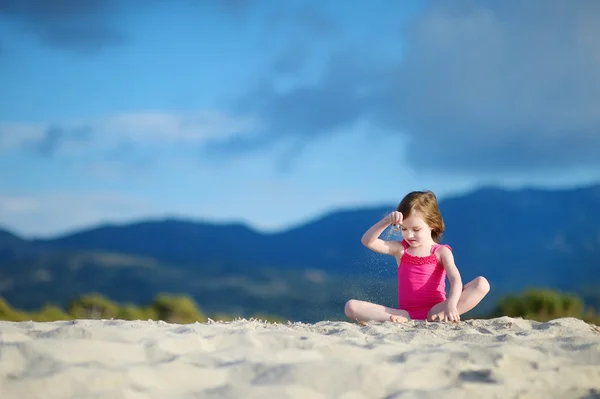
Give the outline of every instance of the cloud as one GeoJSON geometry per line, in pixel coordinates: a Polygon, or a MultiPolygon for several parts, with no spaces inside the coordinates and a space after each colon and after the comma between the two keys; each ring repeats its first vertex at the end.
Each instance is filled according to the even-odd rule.
{"type": "Polygon", "coordinates": [[[34,124],[20,123],[0,123],[0,151],[12,151],[22,149],[31,149],[44,156],[51,156],[57,153],[81,153],[90,148],[110,155],[121,154],[133,145],[163,147],[171,145],[202,145],[217,138],[222,139],[234,135],[240,135],[257,127],[256,123],[252,118],[232,117],[219,111],[203,110],[204,111],[181,113],[153,112],[143,112],[111,115],[107,117],[34,124]]]}
{"type": "Polygon", "coordinates": [[[70,0],[51,1],[45,0],[0,0],[0,17],[4,17],[19,24],[24,29],[46,44],[71,50],[87,52],[101,49],[107,46],[123,43],[125,39],[123,34],[115,24],[115,15],[120,6],[119,0],[98,0],[92,1],[70,0]]]}
{"type": "Polygon", "coordinates": [[[61,233],[67,230],[82,229],[98,223],[113,221],[130,221],[144,217],[150,214],[159,215],[159,207],[148,198],[128,194],[106,191],[82,192],[55,192],[24,196],[0,194],[0,218],[3,226],[11,229],[15,226],[20,226],[16,233],[40,236],[61,233]]]}
{"type": "MultiPolygon", "coordinates": [[[[318,80],[279,87],[276,77],[263,77],[252,91],[240,97],[237,111],[257,115],[264,128],[259,135],[246,137],[241,141],[229,136],[221,149],[227,153],[227,141],[233,154],[237,154],[240,148],[259,148],[269,141],[284,141],[297,137],[308,140],[330,135],[366,119],[378,127],[408,142],[407,156],[413,165],[432,171],[462,172],[474,175],[509,171],[515,173],[564,168],[597,168],[600,164],[600,112],[600,41],[600,3],[586,0],[578,2],[547,1],[517,2],[473,1],[463,0],[450,5],[443,1],[432,1],[407,27],[397,48],[385,55],[364,47],[331,53],[318,80]]],[[[277,68],[294,72],[291,61],[278,60],[277,68]]]]}
{"type": "Polygon", "coordinates": [[[272,82],[264,81],[251,92],[240,98],[237,109],[246,114],[256,114],[265,127],[264,134],[274,136],[291,136],[316,137],[329,134],[335,129],[352,127],[357,122],[373,113],[377,108],[379,98],[384,94],[385,82],[378,77],[389,74],[381,64],[370,58],[350,53],[339,53],[331,57],[323,74],[321,81],[315,84],[303,84],[287,89],[280,89],[272,82]]]}
{"type": "Polygon", "coordinates": [[[91,136],[91,130],[90,126],[84,126],[67,129],[51,125],[45,130],[41,139],[34,144],[40,154],[44,156],[49,156],[53,154],[64,141],[87,141],[91,136]]]}
{"type": "Polygon", "coordinates": [[[17,150],[24,147],[33,146],[42,142],[43,141],[45,129],[49,126],[44,124],[24,123],[14,123],[0,122],[0,152],[7,152],[17,150]]]}
{"type": "Polygon", "coordinates": [[[0,213],[3,214],[13,214],[13,215],[26,213],[34,211],[38,209],[40,205],[40,201],[36,198],[25,196],[12,196],[0,195],[0,213]]]}
{"type": "Polygon", "coordinates": [[[304,43],[292,43],[287,46],[275,59],[272,65],[272,71],[276,74],[296,74],[302,71],[311,55],[308,45],[304,43]]]}
{"type": "Polygon", "coordinates": [[[410,152],[409,157],[413,162],[430,168],[463,171],[525,170],[600,165],[600,115],[597,111],[600,106],[600,44],[595,38],[600,36],[600,3],[594,1],[566,2],[553,0],[525,2],[461,1],[451,6],[441,1],[434,1],[426,12],[415,20],[406,34],[406,51],[388,98],[390,106],[384,115],[392,127],[401,128],[410,134],[412,147],[427,148],[429,162],[422,162],[422,154],[417,151],[410,152]]]}
{"type": "Polygon", "coordinates": [[[221,9],[244,22],[250,21],[253,17],[258,15],[265,32],[269,35],[271,40],[274,32],[285,32],[285,36],[307,36],[314,39],[321,39],[328,38],[335,34],[339,28],[335,20],[327,15],[322,6],[310,5],[286,2],[262,2],[251,0],[213,0],[221,9]]]}

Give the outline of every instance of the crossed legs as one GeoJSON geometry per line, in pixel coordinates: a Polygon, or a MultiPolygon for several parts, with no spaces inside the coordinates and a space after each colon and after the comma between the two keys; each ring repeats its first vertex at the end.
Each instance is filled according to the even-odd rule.
{"type": "MultiPolygon", "coordinates": [[[[489,282],[484,277],[479,276],[462,287],[464,288],[457,304],[457,310],[460,316],[461,315],[473,309],[487,294],[490,290],[489,282]]],[[[433,321],[444,321],[444,311],[447,301],[444,301],[433,306],[428,315],[428,320],[433,321]]]]}
{"type": "MultiPolygon", "coordinates": [[[[411,320],[407,311],[359,300],[352,299],[346,302],[344,310],[347,317],[360,323],[370,321],[385,322],[383,321],[404,322],[411,320]]],[[[457,310],[461,315],[471,310],[486,296],[490,289],[488,281],[484,277],[480,276],[463,286],[463,291],[457,305],[457,310]]],[[[437,304],[429,311],[428,320],[442,320],[444,311],[445,301],[437,304]]]]}

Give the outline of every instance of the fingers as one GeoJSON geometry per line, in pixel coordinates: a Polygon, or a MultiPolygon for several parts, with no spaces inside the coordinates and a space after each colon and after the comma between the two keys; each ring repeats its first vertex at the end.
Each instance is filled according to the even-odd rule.
{"type": "Polygon", "coordinates": [[[397,211],[395,211],[389,214],[389,218],[390,224],[394,225],[395,226],[399,226],[401,225],[403,220],[402,213],[397,211]]]}
{"type": "Polygon", "coordinates": [[[459,316],[458,312],[452,312],[450,313],[444,313],[442,317],[440,317],[436,315],[438,317],[439,321],[448,322],[460,323],[460,314],[459,316]]]}
{"type": "Polygon", "coordinates": [[[448,313],[444,312],[439,314],[434,314],[429,317],[429,321],[448,322],[459,323],[460,321],[460,316],[458,312],[454,313],[448,313]]]}

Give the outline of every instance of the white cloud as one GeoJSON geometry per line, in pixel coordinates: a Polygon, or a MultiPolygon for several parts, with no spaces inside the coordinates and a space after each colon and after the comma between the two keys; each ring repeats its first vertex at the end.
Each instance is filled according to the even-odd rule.
{"type": "Polygon", "coordinates": [[[223,112],[212,110],[200,110],[202,111],[173,113],[165,112],[140,112],[116,114],[98,118],[86,118],[56,121],[49,121],[45,123],[0,123],[0,151],[9,151],[25,147],[32,148],[45,142],[45,146],[50,146],[49,151],[76,152],[90,146],[97,150],[111,149],[123,142],[145,145],[198,144],[215,139],[225,139],[230,136],[243,134],[250,131],[258,126],[256,120],[248,117],[233,117],[223,112]]]}
{"type": "Polygon", "coordinates": [[[64,192],[44,193],[29,195],[0,195],[0,218],[3,227],[20,234],[40,236],[76,229],[86,228],[104,221],[130,221],[154,213],[158,213],[158,209],[152,201],[145,197],[116,192],[104,191],[98,192],[64,192]]]}
{"type": "Polygon", "coordinates": [[[0,195],[0,214],[24,214],[36,211],[40,207],[40,203],[38,199],[30,197],[24,196],[4,196],[0,195]]]}
{"type": "Polygon", "coordinates": [[[251,130],[255,127],[255,121],[249,118],[235,118],[219,111],[200,111],[202,112],[176,114],[163,112],[146,112],[115,115],[90,124],[102,131],[120,138],[124,136],[130,140],[141,141],[198,143],[217,138],[224,138],[251,130]]]}
{"type": "Polygon", "coordinates": [[[45,124],[36,124],[0,122],[0,151],[9,151],[33,144],[42,140],[44,136],[44,132],[47,127],[45,124]]]}

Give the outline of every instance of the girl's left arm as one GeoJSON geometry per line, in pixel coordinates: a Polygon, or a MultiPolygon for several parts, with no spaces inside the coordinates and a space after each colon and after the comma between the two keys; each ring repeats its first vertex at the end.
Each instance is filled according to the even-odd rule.
{"type": "Polygon", "coordinates": [[[459,271],[455,264],[454,257],[451,250],[447,247],[441,247],[438,252],[440,256],[440,259],[444,267],[451,286],[447,300],[449,305],[456,307],[462,293],[463,287],[461,276],[459,271]]]}

